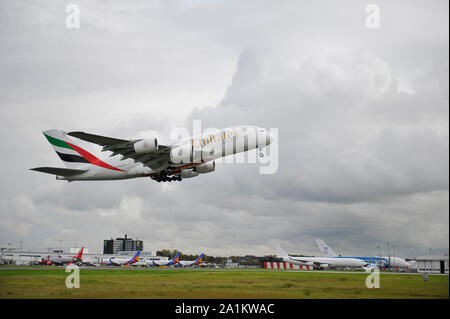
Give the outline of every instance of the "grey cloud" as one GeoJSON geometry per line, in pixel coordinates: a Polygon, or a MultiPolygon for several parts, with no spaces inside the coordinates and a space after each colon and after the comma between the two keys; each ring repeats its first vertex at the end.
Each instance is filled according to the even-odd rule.
{"type": "Polygon", "coordinates": [[[428,247],[444,252],[448,250],[448,46],[448,3],[444,1],[434,3],[397,1],[382,4],[382,28],[369,31],[364,25],[364,5],[358,1],[342,3],[327,2],[325,7],[293,1],[281,7],[269,1],[207,2],[138,2],[132,5],[114,2],[79,1],[82,12],[81,29],[70,32],[63,27],[64,5],[44,2],[22,5],[2,2],[1,16],[0,85],[2,167],[7,167],[1,182],[0,244],[22,240],[32,246],[56,246],[61,238],[67,246],[80,242],[94,249],[101,249],[103,239],[126,234],[145,240],[146,249],[176,248],[186,252],[224,255],[273,253],[271,245],[280,242],[288,251],[318,254],[314,239],[321,237],[337,251],[346,254],[377,254],[377,245],[384,249],[386,242],[396,243],[399,256],[414,257],[428,251],[428,247]],[[162,140],[174,127],[183,126],[191,130],[192,119],[202,119],[202,127],[223,127],[245,124],[279,128],[279,169],[275,175],[259,175],[256,164],[218,164],[216,172],[180,183],[165,185],[153,183],[148,179],[91,183],[62,183],[49,176],[27,171],[31,166],[62,166],[40,132],[51,127],[85,131],[122,138],[134,138],[156,133],[162,140]]]}

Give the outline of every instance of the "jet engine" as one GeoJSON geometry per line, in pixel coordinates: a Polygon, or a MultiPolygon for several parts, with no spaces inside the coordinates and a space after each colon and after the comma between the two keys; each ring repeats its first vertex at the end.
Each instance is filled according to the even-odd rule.
{"type": "Polygon", "coordinates": [[[215,161],[211,161],[213,162],[210,162],[198,165],[199,166],[194,167],[194,171],[201,174],[205,173],[209,173],[215,171],[215,161]]]}
{"type": "Polygon", "coordinates": [[[192,170],[181,170],[180,175],[183,178],[190,178],[195,177],[199,175],[199,173],[192,170]]]}
{"type": "Polygon", "coordinates": [[[320,264],[320,267],[323,268],[329,268],[329,265],[327,264],[320,264]]]}
{"type": "Polygon", "coordinates": [[[156,138],[152,138],[148,139],[145,139],[135,143],[133,147],[134,147],[135,152],[138,154],[143,154],[156,152],[158,149],[158,143],[156,138]]]}

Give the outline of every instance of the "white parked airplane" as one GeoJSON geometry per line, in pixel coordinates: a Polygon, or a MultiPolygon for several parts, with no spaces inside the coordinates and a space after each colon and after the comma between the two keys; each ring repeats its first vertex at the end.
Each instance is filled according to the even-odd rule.
{"type": "Polygon", "coordinates": [[[384,267],[389,267],[389,265],[392,267],[409,268],[410,264],[403,259],[404,258],[389,256],[391,257],[379,256],[367,256],[355,257],[339,256],[321,239],[317,239],[316,241],[322,253],[325,257],[338,258],[344,259],[353,258],[361,259],[373,267],[377,265],[384,267]]]}
{"type": "Polygon", "coordinates": [[[341,258],[318,257],[295,257],[291,256],[278,245],[276,245],[277,257],[281,259],[286,262],[299,265],[310,266],[318,266],[324,268],[342,267],[361,268],[367,266],[367,263],[360,259],[353,258],[339,259],[341,258]]]}
{"type": "Polygon", "coordinates": [[[203,262],[203,258],[204,254],[202,253],[198,258],[193,261],[184,261],[180,260],[179,259],[178,264],[184,267],[194,267],[199,265],[203,262]]]}
{"type": "Polygon", "coordinates": [[[119,258],[113,257],[109,259],[105,259],[101,261],[101,264],[105,264],[108,266],[114,265],[115,266],[123,266],[127,267],[132,264],[139,262],[140,250],[138,250],[135,255],[131,258],[119,258]]]}
{"type": "Polygon", "coordinates": [[[176,266],[178,264],[180,255],[182,253],[178,252],[177,253],[171,260],[162,262],[158,260],[152,260],[148,261],[147,266],[158,267],[158,266],[161,267],[176,266]]]}
{"type": "Polygon", "coordinates": [[[160,145],[154,136],[147,139],[126,140],[90,134],[82,132],[73,132],[67,133],[61,130],[54,129],[45,131],[43,133],[58,155],[65,164],[67,168],[43,167],[33,168],[30,170],[56,175],[56,179],[70,181],[93,180],[115,180],[142,177],[150,177],[158,182],[179,181],[183,178],[189,178],[214,171],[216,166],[214,160],[225,156],[267,146],[272,142],[273,136],[268,130],[252,126],[238,126],[219,130],[215,133],[198,135],[180,141],[171,145],[160,145]],[[102,146],[102,152],[111,152],[105,158],[101,159],[82,148],[73,137],[102,146]]]}

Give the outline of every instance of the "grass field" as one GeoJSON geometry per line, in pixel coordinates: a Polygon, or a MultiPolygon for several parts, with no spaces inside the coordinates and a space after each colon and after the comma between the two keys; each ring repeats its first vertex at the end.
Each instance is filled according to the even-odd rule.
{"type": "Polygon", "coordinates": [[[41,268],[25,267],[18,269],[0,269],[0,298],[271,298],[351,298],[449,298],[449,276],[429,276],[429,282],[424,282],[421,275],[397,274],[380,274],[380,288],[369,289],[365,287],[366,273],[312,273],[262,270],[258,271],[222,271],[176,270],[106,269],[80,269],[80,288],[67,289],[65,285],[67,274],[63,268],[41,268]]]}

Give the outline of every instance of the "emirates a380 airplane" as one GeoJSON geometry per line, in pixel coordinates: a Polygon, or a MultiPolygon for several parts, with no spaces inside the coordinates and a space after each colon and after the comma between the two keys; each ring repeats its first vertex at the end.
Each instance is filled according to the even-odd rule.
{"type": "Polygon", "coordinates": [[[210,134],[203,134],[185,139],[171,145],[160,145],[155,137],[145,139],[127,140],[95,135],[83,132],[66,132],[55,129],[44,131],[43,133],[58,155],[65,164],[67,168],[43,167],[33,168],[30,170],[56,175],[56,179],[71,181],[94,180],[116,180],[143,177],[149,177],[158,182],[180,181],[184,178],[189,178],[214,171],[216,166],[214,160],[225,156],[267,146],[272,142],[273,136],[268,130],[252,126],[239,126],[220,130],[210,134]],[[102,152],[109,152],[101,159],[87,151],[72,137],[102,146],[102,152]]]}

